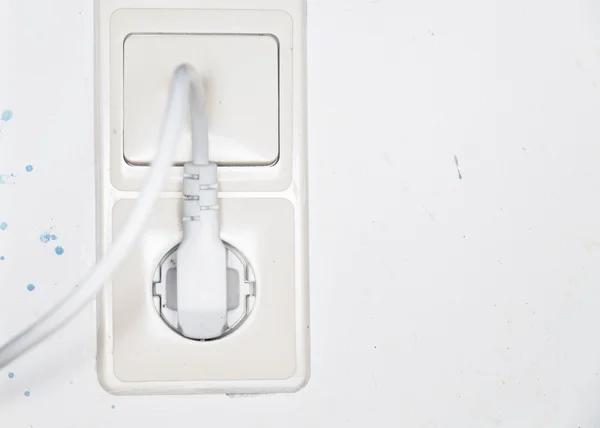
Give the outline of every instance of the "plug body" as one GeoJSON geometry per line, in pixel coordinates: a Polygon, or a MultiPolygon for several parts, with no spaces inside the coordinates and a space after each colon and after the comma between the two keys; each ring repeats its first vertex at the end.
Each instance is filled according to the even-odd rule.
{"type": "Polygon", "coordinates": [[[184,239],[178,250],[177,285],[177,295],[178,325],[185,336],[196,339],[210,339],[221,336],[226,327],[227,317],[227,275],[226,250],[221,240],[218,227],[218,210],[204,210],[201,214],[199,220],[185,220],[183,224],[184,232],[184,239]]]}
{"type": "Polygon", "coordinates": [[[225,247],[220,237],[220,230],[217,191],[217,166],[213,163],[202,165],[189,163],[184,166],[185,176],[183,186],[184,199],[183,204],[183,240],[178,251],[177,289],[178,327],[186,337],[202,340],[207,340],[221,336],[227,325],[227,259],[225,247]]]}

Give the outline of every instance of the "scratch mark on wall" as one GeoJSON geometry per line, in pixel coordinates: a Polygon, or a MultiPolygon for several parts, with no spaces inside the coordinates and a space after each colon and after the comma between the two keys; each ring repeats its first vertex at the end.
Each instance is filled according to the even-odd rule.
{"type": "Polygon", "coordinates": [[[388,167],[393,168],[393,163],[391,159],[389,154],[387,153],[383,153],[383,159],[385,163],[386,163],[388,167]]]}
{"type": "Polygon", "coordinates": [[[454,155],[454,162],[456,166],[458,174],[458,178],[461,180],[463,179],[462,172],[461,174],[459,162],[457,155],[454,155]]]}

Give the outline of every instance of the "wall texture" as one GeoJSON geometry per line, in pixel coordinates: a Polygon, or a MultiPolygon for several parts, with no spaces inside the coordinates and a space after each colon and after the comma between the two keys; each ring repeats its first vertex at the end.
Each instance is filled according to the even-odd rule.
{"type": "MultiPolygon", "coordinates": [[[[0,425],[6,428],[216,426],[279,427],[335,426],[472,427],[595,427],[600,425],[600,345],[596,331],[600,318],[600,4],[595,0],[310,0],[309,5],[309,90],[311,209],[311,294],[313,373],[309,386],[297,395],[248,397],[114,397],[101,390],[95,375],[95,319],[92,304],[63,331],[0,374],[0,425]],[[359,205],[355,195],[367,195],[359,205]]],[[[4,341],[64,295],[94,261],[93,46],[93,5],[91,0],[0,0],[0,341],[4,341]]]]}

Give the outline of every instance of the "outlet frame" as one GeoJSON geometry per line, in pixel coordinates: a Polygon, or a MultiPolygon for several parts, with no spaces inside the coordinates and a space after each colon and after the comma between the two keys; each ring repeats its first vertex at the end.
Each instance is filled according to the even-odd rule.
{"type": "MultiPolygon", "coordinates": [[[[288,340],[293,361],[288,374],[271,376],[268,367],[257,367],[256,376],[243,373],[236,378],[218,379],[197,371],[189,378],[182,372],[153,376],[155,369],[152,360],[141,358],[148,375],[141,371],[129,377],[115,371],[115,335],[119,338],[119,316],[113,313],[115,299],[114,280],[108,282],[97,300],[98,324],[97,372],[100,383],[109,393],[126,395],[161,394],[199,394],[212,393],[241,394],[287,392],[297,391],[307,383],[310,375],[308,284],[308,226],[306,144],[306,4],[302,0],[95,0],[96,33],[96,134],[98,185],[98,258],[106,252],[118,230],[113,213],[119,204],[130,203],[136,198],[148,168],[127,163],[123,155],[122,126],[122,79],[116,70],[122,69],[123,42],[129,33],[207,34],[270,34],[278,39],[280,52],[280,152],[278,161],[272,165],[252,167],[227,166],[219,168],[220,194],[224,217],[223,238],[242,249],[257,272],[257,285],[264,294],[283,286],[293,303],[293,340],[288,340]],[[265,255],[264,246],[276,245],[277,233],[259,233],[250,226],[245,230],[238,228],[237,211],[266,200],[265,206],[282,206],[267,215],[281,216],[289,238],[285,240],[290,255],[283,263],[294,267],[287,270],[289,279],[281,283],[261,284],[261,278],[269,277],[272,272],[264,260],[259,267],[254,259],[265,255]]],[[[168,203],[180,197],[182,168],[173,166],[159,203],[168,203]]],[[[162,244],[175,245],[180,238],[180,231],[170,225],[162,244]]],[[[269,353],[269,340],[255,344],[269,353]]],[[[258,300],[253,313],[269,305],[258,300]]],[[[121,272],[116,273],[117,282],[126,287],[133,286],[118,279],[121,272]]],[[[158,317],[149,297],[147,302],[150,310],[158,317]]],[[[245,323],[250,331],[253,321],[252,315],[245,323]]],[[[241,331],[226,337],[233,342],[241,331]]],[[[274,322],[268,315],[260,322],[274,322]]],[[[149,229],[145,239],[157,231],[149,229]]],[[[263,232],[269,229],[263,224],[263,232]]]]}

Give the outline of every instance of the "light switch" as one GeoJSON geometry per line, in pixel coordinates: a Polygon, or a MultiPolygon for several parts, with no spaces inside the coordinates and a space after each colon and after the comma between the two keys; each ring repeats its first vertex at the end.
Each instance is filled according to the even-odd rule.
{"type": "MultiPolygon", "coordinates": [[[[123,83],[123,152],[126,162],[132,165],[146,166],[150,164],[157,150],[157,140],[167,99],[170,80],[174,69],[182,63],[189,63],[195,67],[202,77],[206,93],[210,135],[210,159],[222,166],[270,165],[277,161],[279,154],[279,96],[278,41],[272,35],[216,34],[130,34],[124,42],[123,83]]],[[[188,124],[178,148],[176,163],[181,164],[191,160],[190,130],[188,124]]]]}

